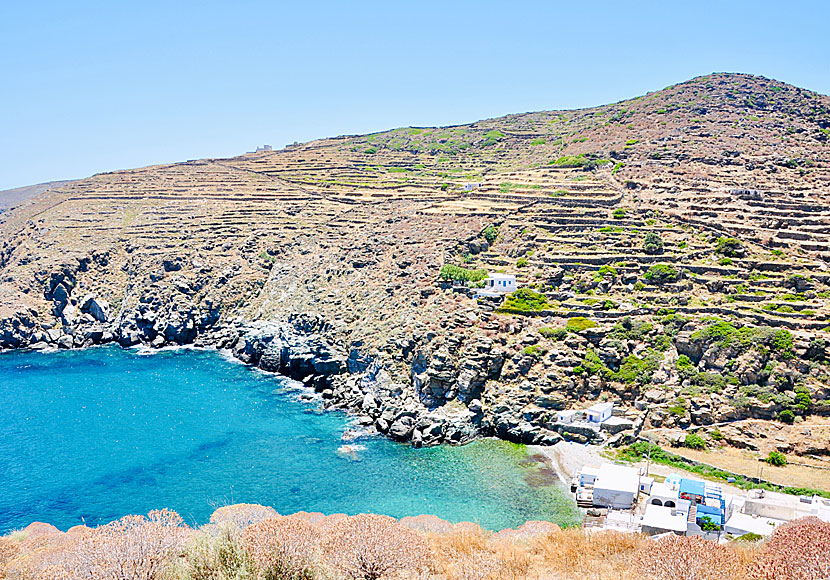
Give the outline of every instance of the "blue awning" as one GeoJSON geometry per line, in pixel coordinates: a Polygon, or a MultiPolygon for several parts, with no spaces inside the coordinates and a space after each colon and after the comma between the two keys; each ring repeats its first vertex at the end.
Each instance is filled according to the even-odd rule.
{"type": "Polygon", "coordinates": [[[680,480],[679,492],[682,494],[684,493],[689,495],[704,496],[705,494],[705,482],[693,480],[684,478],[680,480]]]}

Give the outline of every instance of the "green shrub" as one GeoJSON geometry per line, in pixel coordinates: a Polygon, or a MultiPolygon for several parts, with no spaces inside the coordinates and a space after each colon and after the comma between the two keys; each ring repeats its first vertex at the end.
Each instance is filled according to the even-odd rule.
{"type": "Polygon", "coordinates": [[[528,346],[522,349],[521,353],[526,356],[529,356],[538,360],[547,353],[547,349],[539,345],[531,345],[533,346],[528,346]]]}
{"type": "Polygon", "coordinates": [[[687,355],[680,355],[676,362],[676,368],[680,377],[683,379],[688,379],[696,376],[698,372],[695,366],[687,355]]]}
{"type": "Polygon", "coordinates": [[[737,541],[751,543],[757,542],[763,539],[763,536],[759,534],[751,532],[741,535],[734,539],[737,541]]]}
{"type": "Polygon", "coordinates": [[[783,453],[776,451],[771,451],[768,456],[764,461],[771,465],[776,466],[785,466],[788,462],[786,457],[783,453]]]}
{"type": "Polygon", "coordinates": [[[676,268],[669,264],[654,264],[649,269],[644,276],[645,279],[651,282],[659,285],[664,283],[675,282],[679,278],[680,274],[676,268]]]}
{"type": "Polygon", "coordinates": [[[688,244],[685,240],[682,240],[676,244],[679,249],[685,249],[688,245],[688,244]]]}
{"type": "Polygon", "coordinates": [[[634,355],[629,355],[621,364],[619,370],[610,376],[615,380],[627,384],[634,384],[645,385],[650,383],[654,374],[659,367],[659,364],[662,357],[659,353],[650,349],[642,359],[634,355]]]}
{"type": "Polygon", "coordinates": [[[485,133],[484,137],[485,139],[484,146],[490,146],[495,144],[501,140],[505,137],[504,133],[497,129],[485,133]]]}
{"type": "Polygon", "coordinates": [[[681,416],[685,415],[686,411],[686,402],[681,397],[675,401],[675,403],[668,407],[668,411],[672,414],[676,416],[681,416]]]}
{"type": "Polygon", "coordinates": [[[615,301],[608,299],[607,299],[603,301],[602,306],[603,310],[607,311],[616,309],[619,305],[615,301]]]}
{"type": "Polygon", "coordinates": [[[622,162],[617,162],[614,166],[611,172],[612,175],[614,175],[626,165],[622,162]]]}
{"type": "Polygon", "coordinates": [[[486,227],[482,232],[482,236],[491,246],[497,238],[499,232],[498,228],[491,224],[486,227]]]}
{"type": "Polygon", "coordinates": [[[742,242],[736,238],[732,237],[721,237],[717,239],[716,252],[728,257],[741,257],[744,253],[744,247],[742,242]]]}
{"type": "Polygon", "coordinates": [[[526,257],[522,257],[517,260],[516,265],[518,268],[522,268],[528,266],[528,260],[526,257]]]}
{"type": "Polygon", "coordinates": [[[550,307],[545,295],[526,288],[521,288],[506,296],[504,304],[499,309],[500,312],[513,312],[518,313],[543,311],[550,307]]]}
{"type": "Polygon", "coordinates": [[[719,265],[724,266],[728,266],[733,264],[733,262],[731,258],[727,257],[723,257],[718,261],[719,265]]]}
{"type": "Polygon", "coordinates": [[[778,418],[781,422],[789,424],[793,424],[795,417],[794,412],[788,409],[784,409],[778,414],[778,418]]]}
{"type": "Polygon", "coordinates": [[[572,332],[579,332],[591,328],[596,327],[597,323],[594,321],[584,317],[574,317],[568,319],[566,326],[567,331],[572,332]]]}
{"type": "Polygon", "coordinates": [[[772,349],[782,355],[785,359],[794,357],[792,334],[787,330],[781,329],[775,332],[772,342],[772,349]]]}
{"type": "Polygon", "coordinates": [[[443,266],[440,272],[440,276],[443,280],[452,281],[458,281],[477,282],[486,278],[488,274],[486,269],[479,269],[473,270],[448,264],[443,266]]]}
{"type": "Polygon", "coordinates": [[[586,171],[594,169],[598,166],[598,162],[588,157],[584,154],[580,154],[575,156],[569,155],[562,156],[554,161],[550,161],[549,164],[565,168],[581,168],[586,171]]]}
{"type": "Polygon", "coordinates": [[[545,338],[550,339],[556,341],[560,341],[565,339],[567,335],[567,329],[562,327],[556,328],[547,327],[543,327],[539,329],[539,333],[545,338]]]}
{"type": "Polygon", "coordinates": [[[543,138],[535,138],[537,139],[533,139],[530,143],[531,146],[535,146],[544,145],[547,141],[543,138]]]}
{"type": "Polygon", "coordinates": [[[724,440],[724,436],[720,431],[719,429],[715,428],[709,434],[712,440],[716,441],[720,441],[724,440]]]}
{"type": "Polygon", "coordinates": [[[626,216],[626,210],[621,208],[617,208],[619,209],[614,210],[613,214],[612,214],[614,219],[624,219],[626,216]]]}
{"type": "Polygon", "coordinates": [[[662,253],[664,249],[664,243],[661,237],[656,232],[648,232],[645,237],[643,248],[646,254],[653,255],[662,253]]]}

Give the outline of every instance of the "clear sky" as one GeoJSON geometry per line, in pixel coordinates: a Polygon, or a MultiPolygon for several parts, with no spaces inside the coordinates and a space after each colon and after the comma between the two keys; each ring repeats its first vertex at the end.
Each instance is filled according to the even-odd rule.
{"type": "Polygon", "coordinates": [[[143,0],[128,2],[0,1],[0,189],[124,168],[203,157],[233,156],[267,143],[279,148],[287,143],[341,134],[364,133],[401,126],[457,124],[514,112],[591,106],[617,101],[715,71],[756,73],[827,94],[830,90],[830,1],[719,0],[643,2],[513,1],[269,1],[186,2],[143,0]]]}

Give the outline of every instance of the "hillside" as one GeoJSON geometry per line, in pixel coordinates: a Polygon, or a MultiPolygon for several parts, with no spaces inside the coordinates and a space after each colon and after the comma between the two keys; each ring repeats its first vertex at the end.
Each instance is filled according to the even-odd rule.
{"type": "Polygon", "coordinates": [[[71,182],[70,181],[57,181],[16,188],[0,191],[0,212],[8,209],[51,189],[57,189],[71,182]]]}
{"type": "MultiPolygon", "coordinates": [[[[716,433],[738,447],[759,436],[773,441],[782,422],[828,412],[826,354],[830,245],[829,97],[756,76],[715,73],[617,104],[589,109],[518,114],[455,127],[398,129],[377,134],[324,139],[272,151],[101,174],[48,191],[0,216],[0,347],[70,348],[111,341],[127,346],[192,343],[230,348],[241,360],[290,375],[317,388],[332,405],[349,408],[381,433],[417,444],[464,441],[488,433],[518,441],[548,444],[561,438],[619,440],[642,429],[675,429],[729,422],[716,433]],[[472,292],[438,280],[443,265],[514,273],[530,293],[505,305],[472,299],[472,292]],[[556,425],[556,409],[582,408],[600,400],[616,401],[621,418],[608,433],[556,425]],[[748,417],[763,420],[750,437],[743,428],[748,417]]],[[[795,429],[776,445],[788,453],[827,455],[830,436],[810,437],[795,429]]]]}

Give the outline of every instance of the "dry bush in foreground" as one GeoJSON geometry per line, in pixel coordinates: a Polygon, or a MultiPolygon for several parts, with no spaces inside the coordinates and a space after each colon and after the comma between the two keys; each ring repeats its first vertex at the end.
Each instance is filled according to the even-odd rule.
{"type": "Polygon", "coordinates": [[[253,580],[256,576],[256,568],[246,551],[242,548],[240,532],[233,524],[226,524],[213,533],[202,532],[194,536],[184,551],[184,558],[178,560],[168,571],[169,580],[253,580]]]}
{"type": "Polygon", "coordinates": [[[128,516],[96,529],[91,533],[76,539],[68,539],[60,553],[61,557],[42,570],[37,576],[37,580],[93,580],[157,580],[161,578],[174,555],[178,553],[189,535],[189,531],[178,514],[168,510],[151,511],[147,516],[128,516]]]}
{"type": "Polygon", "coordinates": [[[599,533],[586,531],[581,529],[567,529],[539,537],[529,542],[529,546],[537,561],[537,567],[547,573],[555,572],[569,578],[592,579],[620,578],[624,576],[629,580],[639,578],[631,563],[649,540],[642,536],[612,531],[599,533]]]}
{"type": "Polygon", "coordinates": [[[255,504],[235,504],[217,508],[210,517],[210,523],[221,526],[227,524],[231,524],[242,530],[251,525],[272,517],[279,515],[274,508],[255,504]]]}
{"type": "Polygon", "coordinates": [[[342,519],[334,523],[324,531],[322,546],[325,557],[338,569],[350,577],[368,580],[377,580],[398,572],[422,573],[427,570],[432,559],[429,546],[423,535],[400,524],[392,517],[370,514],[362,514],[342,519]]]}
{"type": "Polygon", "coordinates": [[[289,516],[277,516],[249,526],[242,534],[242,546],[254,561],[262,578],[297,579],[312,578],[319,562],[319,551],[320,531],[314,526],[302,519],[289,516]]]}
{"type": "Polygon", "coordinates": [[[787,523],[777,528],[763,546],[763,550],[750,567],[749,579],[757,580],[825,580],[830,579],[830,523],[824,522],[815,517],[809,517],[787,523]]]}
{"type": "Polygon", "coordinates": [[[5,537],[0,537],[0,578],[2,578],[2,571],[6,564],[16,557],[20,552],[20,543],[5,537]]]}
{"type": "Polygon", "coordinates": [[[494,580],[502,572],[503,564],[497,554],[489,547],[487,534],[481,528],[475,529],[464,529],[442,533],[433,533],[428,536],[435,555],[436,566],[442,576],[450,580],[494,580]]]}
{"type": "Polygon", "coordinates": [[[659,580],[739,580],[746,578],[747,554],[740,547],[733,545],[723,545],[698,537],[684,537],[671,535],[648,543],[636,561],[643,571],[659,580]]]}

